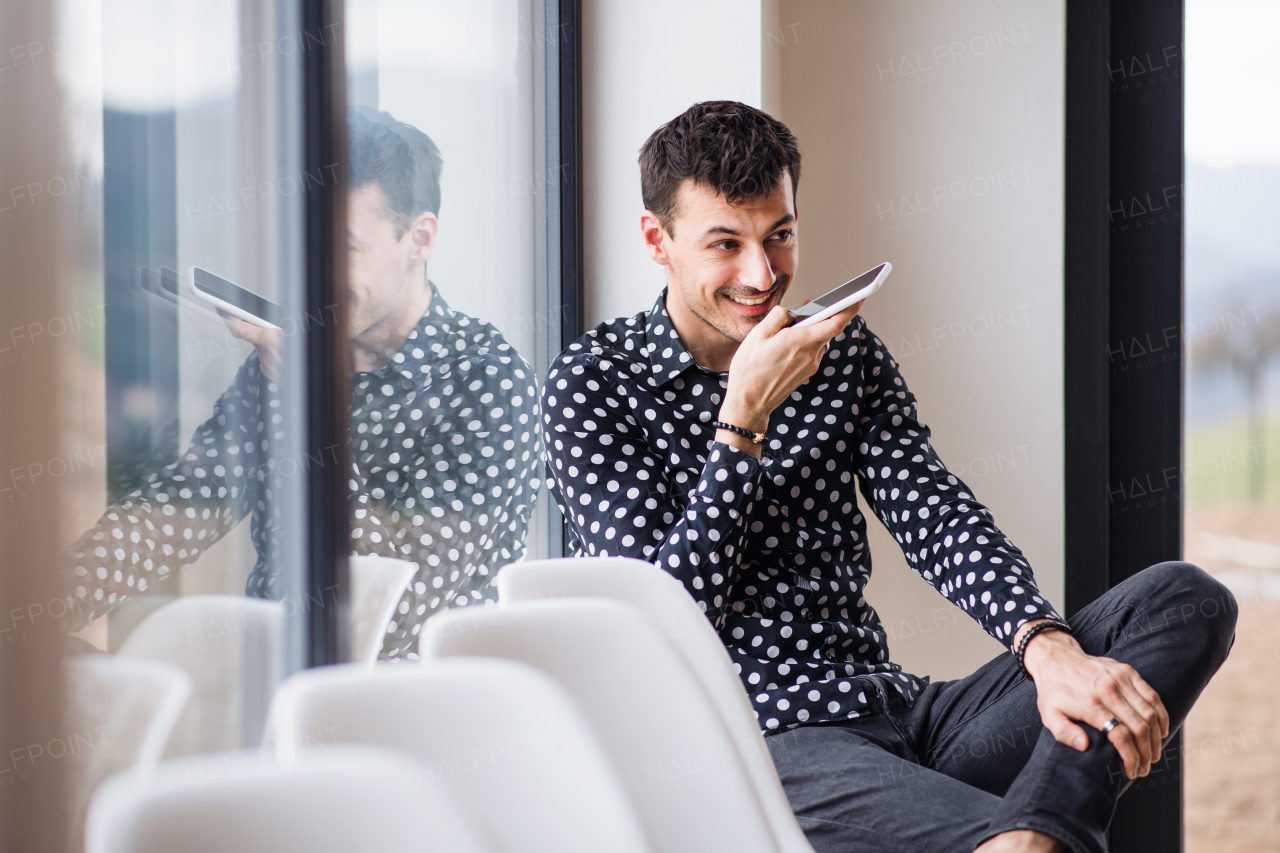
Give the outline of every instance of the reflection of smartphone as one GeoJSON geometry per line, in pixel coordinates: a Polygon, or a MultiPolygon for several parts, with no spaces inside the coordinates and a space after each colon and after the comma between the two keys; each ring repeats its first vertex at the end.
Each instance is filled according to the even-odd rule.
{"type": "Polygon", "coordinates": [[[170,293],[166,293],[162,286],[160,273],[156,270],[140,266],[139,271],[139,285],[146,292],[170,302],[174,302],[174,295],[170,293]]]}
{"type": "Polygon", "coordinates": [[[280,330],[284,312],[280,306],[204,269],[192,266],[191,271],[191,289],[195,296],[232,315],[258,326],[280,330]]]}
{"type": "Polygon", "coordinates": [[[194,312],[202,319],[211,319],[220,323],[221,319],[210,303],[194,297],[189,288],[182,287],[177,272],[169,268],[162,266],[154,269],[143,267],[139,268],[139,287],[152,299],[178,311],[194,312]]]}
{"type": "Polygon", "coordinates": [[[798,318],[792,325],[805,326],[820,322],[869,296],[877,291],[892,268],[890,263],[886,262],[877,266],[827,293],[792,311],[798,318]]]}

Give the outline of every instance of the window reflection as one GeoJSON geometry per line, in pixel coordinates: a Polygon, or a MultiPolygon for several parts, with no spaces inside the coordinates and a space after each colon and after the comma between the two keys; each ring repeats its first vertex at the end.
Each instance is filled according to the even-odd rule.
{"type": "MultiPolygon", "coordinates": [[[[388,659],[412,652],[421,623],[439,608],[493,599],[491,583],[497,567],[521,558],[539,483],[534,370],[493,325],[452,308],[425,273],[439,233],[441,155],[427,135],[379,110],[355,106],[349,116],[348,315],[353,370],[351,528],[353,553],[409,559],[417,569],[388,627],[381,655],[388,659]]],[[[286,334],[219,311],[232,334],[254,348],[175,463],[136,475],[138,480],[71,549],[79,629],[113,606],[186,568],[248,517],[256,561],[244,587],[248,596],[283,599],[285,513],[273,498],[302,466],[280,447],[287,437],[284,390],[299,380],[285,355],[286,334]]]]}
{"type": "Polygon", "coordinates": [[[439,234],[441,156],[430,139],[417,129],[369,107],[355,107],[350,120],[349,307],[355,371],[351,430],[354,460],[352,538],[354,551],[410,559],[419,568],[389,627],[382,654],[389,658],[414,653],[420,624],[439,608],[496,598],[490,583],[498,567],[522,557],[537,489],[536,379],[531,367],[492,324],[452,308],[424,272],[439,234]]]}
{"type": "Polygon", "coordinates": [[[79,41],[102,47],[101,61],[75,65],[77,153],[90,161],[77,197],[79,269],[69,319],[80,323],[68,389],[76,489],[60,521],[65,601],[59,617],[78,656],[67,669],[68,711],[78,725],[114,727],[110,748],[72,769],[75,813],[107,774],[161,757],[259,747],[275,686],[307,660],[306,611],[333,605],[335,590],[307,590],[307,474],[340,461],[339,447],[308,448],[305,390],[319,368],[304,358],[306,333],[346,317],[351,376],[348,476],[353,660],[416,658],[420,627],[435,611],[496,601],[496,570],[531,553],[544,557],[559,531],[542,500],[536,373],[561,342],[553,320],[545,215],[559,174],[537,167],[535,61],[529,0],[471,7],[433,0],[413,4],[352,0],[345,20],[303,33],[296,4],[120,0],[102,6],[100,20],[70,0],[87,28],[79,41]],[[304,170],[300,52],[329,49],[345,38],[351,77],[347,161],[304,170]],[[306,194],[346,193],[347,304],[304,312],[306,194]]]}

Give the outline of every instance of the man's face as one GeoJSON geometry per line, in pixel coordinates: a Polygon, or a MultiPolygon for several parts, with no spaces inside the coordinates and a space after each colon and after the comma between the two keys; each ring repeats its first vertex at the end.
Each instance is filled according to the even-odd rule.
{"type": "Polygon", "coordinates": [[[676,218],[672,224],[673,235],[663,230],[655,236],[660,245],[653,246],[648,232],[645,237],[656,260],[668,266],[670,288],[667,306],[683,336],[687,326],[701,324],[700,338],[710,344],[741,341],[784,297],[798,264],[797,221],[790,176],[785,172],[772,194],[732,204],[712,189],[688,179],[679,187],[676,218]],[[679,322],[687,312],[689,323],[679,322]]]}
{"type": "Polygon", "coordinates": [[[433,247],[437,225],[435,215],[423,213],[405,229],[392,218],[383,190],[377,182],[369,182],[350,191],[348,197],[348,310],[350,333],[355,337],[396,316],[410,299],[413,289],[425,287],[424,265],[433,247]]]}

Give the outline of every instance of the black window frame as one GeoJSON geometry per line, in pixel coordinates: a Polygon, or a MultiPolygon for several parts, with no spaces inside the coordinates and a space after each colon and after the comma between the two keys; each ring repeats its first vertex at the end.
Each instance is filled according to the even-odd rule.
{"type": "MultiPolygon", "coordinates": [[[[1181,336],[1183,304],[1183,2],[1177,0],[1067,0],[1066,9],[1064,260],[1065,380],[1065,589],[1067,614],[1075,613],[1108,589],[1152,564],[1182,558],[1182,504],[1181,497],[1183,358],[1181,336]]],[[[1119,800],[1110,831],[1111,849],[1119,853],[1181,853],[1183,842],[1181,733],[1171,739],[1160,762],[1119,800]]]]}

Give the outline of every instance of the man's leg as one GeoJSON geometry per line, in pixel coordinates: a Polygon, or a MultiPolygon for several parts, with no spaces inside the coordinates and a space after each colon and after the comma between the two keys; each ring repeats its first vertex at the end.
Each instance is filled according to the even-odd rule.
{"type": "MultiPolygon", "coordinates": [[[[765,738],[775,765],[797,819],[817,853],[949,853],[973,851],[1000,804],[1000,798],[933,770],[920,766],[894,718],[883,714],[844,723],[803,726],[765,738]]],[[[870,692],[872,679],[864,679],[870,692]]]]}
{"type": "MultiPolygon", "coordinates": [[[[1012,656],[1005,653],[965,679],[929,685],[908,716],[908,734],[924,765],[1003,799],[983,837],[1013,829],[1031,829],[1053,836],[1077,851],[1105,851],[1105,832],[1119,795],[1128,787],[1117,751],[1101,733],[1086,724],[1081,724],[1090,737],[1090,748],[1083,753],[1058,743],[1040,723],[1034,684],[1019,672],[1012,656]]],[[[1158,692],[1170,716],[1170,736],[1179,728],[1199,694],[1226,657],[1234,636],[1236,605],[1229,591],[1201,570],[1185,562],[1154,565],[1111,590],[1068,620],[1084,652],[1129,663],[1158,692]]]]}

